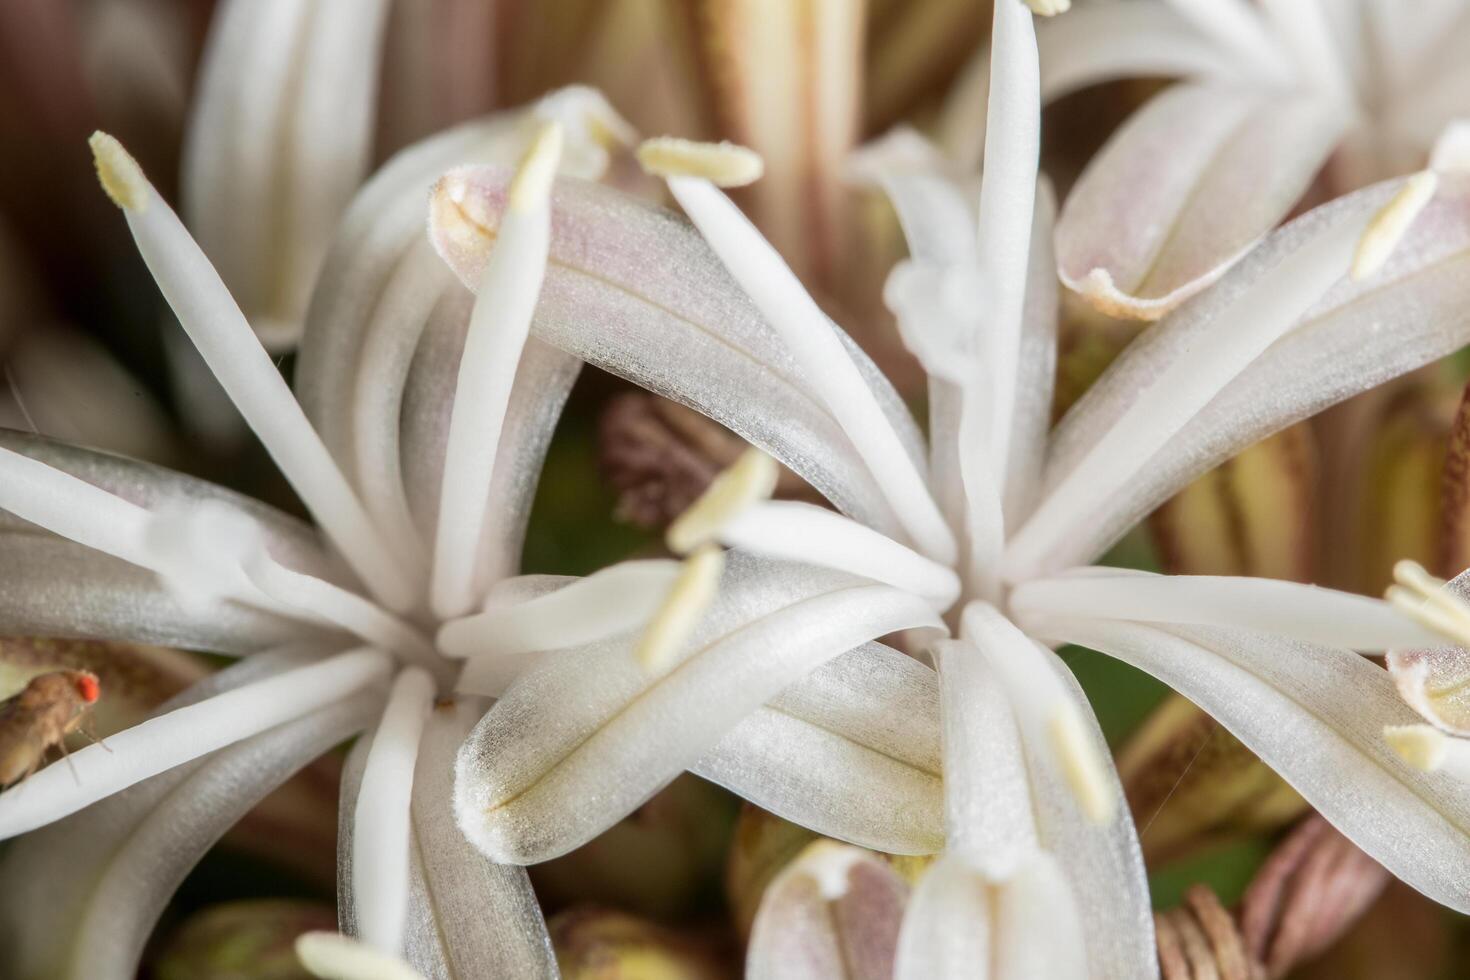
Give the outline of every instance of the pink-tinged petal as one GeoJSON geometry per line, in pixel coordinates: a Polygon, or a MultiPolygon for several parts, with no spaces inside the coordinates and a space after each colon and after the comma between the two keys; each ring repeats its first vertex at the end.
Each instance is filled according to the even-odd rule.
{"type": "MultiPolygon", "coordinates": [[[[1173,436],[1125,490],[1101,504],[1089,521],[1049,554],[1044,565],[1052,571],[1092,561],[1139,520],[1197,476],[1254,442],[1362,391],[1373,388],[1470,343],[1470,180],[1443,176],[1435,199],[1424,209],[1383,269],[1361,282],[1344,277],[1286,335],[1276,341],[1173,436]]],[[[1366,189],[1309,212],[1270,236],[1216,286],[1137,339],[1075,405],[1053,433],[1043,482],[1049,488],[1065,477],[1128,408],[1149,381],[1210,332],[1233,327],[1219,319],[1220,312],[1277,265],[1353,214],[1366,219],[1387,201],[1397,185],[1389,184],[1366,189]]]]}
{"type": "MultiPolygon", "coordinates": [[[[555,961],[540,908],[524,868],[493,862],[473,847],[456,826],[452,805],[454,755],[488,704],[479,698],[462,697],[435,705],[425,730],[414,777],[411,829],[409,908],[405,924],[404,958],[426,977],[469,977],[483,973],[503,977],[555,978],[555,961]]],[[[339,822],[339,927],[348,935],[358,935],[358,917],[352,873],[356,803],[372,734],[360,738],[344,767],[339,822]]]]}
{"type": "MultiPolygon", "coordinates": [[[[901,524],[853,445],[825,407],[812,395],[810,382],[776,334],[697,232],[684,219],[610,189],[565,179],[554,188],[551,256],[532,335],[581,359],[698,410],[784,462],[849,515],[896,537],[904,535],[901,524]]],[[[468,286],[477,282],[499,222],[508,172],[492,168],[464,168],[449,176],[456,199],[452,208],[443,200],[431,212],[430,234],[441,255],[468,286]]],[[[844,333],[836,332],[913,464],[923,472],[924,443],[915,423],[892,386],[844,333]]]]}
{"type": "Polygon", "coordinates": [[[1188,83],[1163,93],[1132,117],[1093,160],[1064,203],[1056,228],[1057,266],[1065,284],[1108,315],[1156,320],[1219,278],[1247,249],[1279,223],[1299,200],[1343,133],[1344,119],[1332,106],[1316,99],[1277,92],[1188,83]]]}
{"type": "Polygon", "coordinates": [[[551,859],[585,842],[634,809],[669,780],[698,761],[747,714],[825,662],[874,637],[905,628],[943,628],[923,600],[894,589],[811,568],[763,562],[734,553],[724,574],[719,595],[665,673],[650,677],[631,654],[631,641],[609,641],[550,655],[513,685],[474,731],[457,760],[455,805],[461,827],[475,844],[496,860],[525,863],[551,859]]]}
{"type": "Polygon", "coordinates": [[[763,896],[754,922],[746,962],[746,976],[752,980],[890,980],[901,921],[909,889],[892,867],[871,851],[820,839],[810,845],[772,881],[763,896]]]}
{"type": "Polygon", "coordinates": [[[1235,629],[1196,627],[1159,627],[1080,620],[1051,623],[1049,639],[1078,643],[1116,657],[1158,677],[1201,706],[1279,773],[1342,833],[1398,877],[1435,900],[1463,912],[1470,909],[1470,784],[1409,767],[1382,736],[1385,726],[1413,724],[1418,716],[1400,700],[1388,673],[1354,652],[1235,629]]]}

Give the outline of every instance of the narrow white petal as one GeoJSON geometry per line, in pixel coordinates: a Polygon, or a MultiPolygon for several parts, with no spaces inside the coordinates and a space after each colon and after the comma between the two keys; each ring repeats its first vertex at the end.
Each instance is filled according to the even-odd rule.
{"type": "Polygon", "coordinates": [[[1018,727],[1005,690],[985,654],[969,641],[941,641],[931,650],[940,682],[944,746],[947,849],[985,860],[990,867],[1008,867],[1037,847],[1037,827],[1032,805],[1032,790],[1018,727]]]}
{"type": "Polygon", "coordinates": [[[438,647],[446,656],[464,658],[507,655],[576,646],[605,637],[627,633],[644,625],[661,603],[679,573],[680,563],[664,559],[622,562],[537,597],[521,601],[499,600],[492,594],[488,610],[447,623],[438,634],[438,647]]]}
{"type": "Polygon", "coordinates": [[[72,766],[49,767],[0,797],[0,838],[11,837],[59,819],[153,775],[344,698],[384,677],[391,660],[381,652],[364,649],[339,655],[217,696],[208,701],[183,707],[111,736],[107,745],[92,745],[71,754],[72,766]]]}
{"type": "Polygon", "coordinates": [[[972,601],[963,612],[963,636],[986,656],[1009,698],[1027,745],[1048,756],[1071,788],[1077,807],[1095,824],[1110,824],[1118,812],[1116,781],[1110,777],[1111,760],[1098,752],[1096,744],[1083,734],[1085,730],[1072,692],[1065,688],[1034,642],[990,605],[972,601]]]}
{"type": "Polygon", "coordinates": [[[959,596],[960,582],[952,570],[868,527],[825,508],[801,502],[767,501],[745,510],[721,531],[718,538],[727,546],[774,558],[823,566],[879,581],[923,596],[943,611],[959,596]]]}
{"type": "Polygon", "coordinates": [[[671,191],[735,279],[743,287],[805,371],[808,382],[848,436],[919,549],[942,563],[955,559],[955,541],[926,486],[926,475],[909,457],[863,378],[837,337],[837,327],[824,315],[778,254],[728,198],[706,180],[694,177],[671,177],[668,182],[671,191]]]}
{"type": "Polygon", "coordinates": [[[403,669],[393,683],[387,704],[373,737],[355,806],[353,879],[359,937],[388,956],[401,953],[408,896],[410,829],[409,811],[419,746],[435,690],[431,676],[420,668],[403,669]]]}
{"type": "MultiPolygon", "coordinates": [[[[533,326],[533,335],[596,366],[702,412],[792,468],[844,512],[896,538],[906,531],[850,439],[814,393],[816,384],[700,235],[683,219],[602,187],[567,181],[554,190],[551,258],[533,326]]],[[[464,209],[447,228],[444,209],[431,210],[430,238],[461,281],[473,288],[481,274],[502,206],[505,172],[478,167],[468,172],[464,209]]],[[[923,436],[891,383],[845,334],[834,332],[914,467],[921,467],[925,452],[923,436]]]]}
{"type": "Polygon", "coordinates": [[[268,0],[234,0],[222,6],[211,31],[183,160],[184,209],[202,245],[238,297],[256,331],[273,347],[291,347],[299,337],[308,297],[338,219],[367,169],[371,150],[380,44],[388,4],[382,0],[359,3],[329,0],[306,4],[268,0]]]}
{"type": "Polygon", "coordinates": [[[117,143],[100,134],[92,139],[100,172],[126,174],[125,180],[143,181],[143,199],[124,211],[140,252],[164,296],[229,395],[320,524],[367,585],[392,609],[411,607],[415,597],[408,571],[390,550],[292,394],[212,266],[176,216],[117,143]]]}
{"type": "Polygon", "coordinates": [[[1017,370],[1020,350],[1038,166],[1040,118],[1039,70],[1032,15],[1015,3],[995,3],[994,10],[989,108],[981,182],[977,247],[981,273],[990,295],[989,314],[982,339],[987,355],[991,460],[995,483],[1003,484],[1008,461],[1017,388],[1017,370]]]}
{"type": "MultiPolygon", "coordinates": [[[[1117,79],[1140,77],[1220,77],[1239,72],[1239,64],[1213,40],[1164,3],[1153,0],[1126,0],[1108,3],[1095,1],[1074,7],[1066,16],[1047,19],[1035,25],[1040,67],[1040,95],[1043,106],[1081,89],[1117,79]]],[[[990,50],[978,51],[947,95],[938,125],[938,140],[948,157],[964,172],[978,172],[983,148],[989,90],[990,50]]]]}
{"type": "Polygon", "coordinates": [[[1174,359],[1141,391],[1118,419],[1064,477],[1051,486],[1034,513],[1008,544],[1004,570],[1009,581],[1021,581],[1043,572],[1045,557],[1058,541],[1091,517],[1099,502],[1118,492],[1167,442],[1271,345],[1289,331],[1346,273],[1365,222],[1353,214],[1338,219],[1324,233],[1289,256],[1217,314],[1231,328],[1214,331],[1208,339],[1174,359]]]}
{"type": "Polygon", "coordinates": [[[943,809],[939,729],[939,698],[934,672],[906,655],[877,643],[867,643],[822,666],[740,721],[691,770],[725,787],[766,810],[827,836],[892,853],[933,853],[943,846],[943,809]]]}
{"type": "MultiPolygon", "coordinates": [[[[0,940],[7,952],[9,965],[20,980],[53,980],[62,974],[73,937],[104,868],[142,822],[168,794],[206,763],[198,758],[135,785],[68,818],[31,833],[9,845],[0,861],[0,940]]],[[[241,660],[207,676],[163,704],[158,713],[169,712],[299,665],[301,659],[274,653],[264,653],[241,660]]],[[[206,810],[210,801],[199,801],[206,810]]]]}
{"type": "Polygon", "coordinates": [[[711,749],[746,714],[823,663],[874,637],[903,628],[940,627],[929,606],[915,596],[814,569],[762,562],[733,553],[721,593],[678,660],[666,672],[650,678],[613,642],[549,656],[506,693],[469,738],[457,762],[456,807],[461,827],[475,844],[496,860],[539,861],[564,853],[602,831],[711,749]],[[548,699],[564,708],[547,712],[548,699]]]}
{"type": "Polygon", "coordinates": [[[1394,610],[1388,603],[1362,596],[1287,581],[1221,576],[1103,576],[1053,578],[1029,581],[1012,591],[1011,608],[1032,635],[1047,636],[1046,619],[1055,616],[1236,627],[1261,630],[1296,639],[1362,651],[1381,652],[1393,647],[1440,644],[1438,636],[1394,610]]]}
{"type": "MultiPolygon", "coordinates": [[[[1366,282],[1344,279],[1308,311],[1300,324],[1265,352],[1170,441],[1130,483],[1066,540],[1059,540],[1044,566],[1059,569],[1093,560],[1131,526],[1199,474],[1273,432],[1470,343],[1470,322],[1462,313],[1470,298],[1470,223],[1464,219],[1470,188],[1463,180],[1441,178],[1439,194],[1422,213],[1382,272],[1366,282]]],[[[1297,250],[1351,214],[1366,222],[1393,195],[1395,184],[1385,184],[1353,194],[1308,213],[1272,235],[1199,300],[1182,309],[1131,345],[1088,391],[1053,433],[1044,482],[1054,486],[1101,440],[1144,387],[1184,353],[1234,329],[1218,315],[1297,250]]]]}
{"type": "Polygon", "coordinates": [[[1418,771],[1405,763],[1382,736],[1384,727],[1415,723],[1417,716],[1398,698],[1388,673],[1351,651],[1281,639],[1262,633],[1208,627],[1158,627],[1076,620],[1067,622],[1064,639],[1111,654],[1164,680],[1210,713],[1289,782],[1337,828],[1398,877],[1440,903],[1464,911],[1470,903],[1470,785],[1418,771]]]}
{"type": "Polygon", "coordinates": [[[894,972],[894,980],[928,980],[969,977],[985,980],[994,980],[992,965],[996,947],[995,896],[987,881],[976,871],[963,854],[947,853],[928,869],[911,897],[900,932],[894,972]]]}
{"type": "Polygon", "coordinates": [[[223,750],[163,797],[130,833],[101,869],[79,923],[64,980],[132,980],[145,946],[173,894],[194,866],[229,828],[296,771],[363,727],[380,700],[376,692],[362,692],[223,750]]]}
{"type": "Polygon", "coordinates": [[[431,605],[442,619],[466,614],[474,605],[474,573],[491,479],[516,372],[546,268],[550,234],[550,184],[561,154],[562,132],[558,125],[550,122],[537,136],[510,186],[498,236],[481,278],[460,365],[450,423],[431,578],[431,605]]]}

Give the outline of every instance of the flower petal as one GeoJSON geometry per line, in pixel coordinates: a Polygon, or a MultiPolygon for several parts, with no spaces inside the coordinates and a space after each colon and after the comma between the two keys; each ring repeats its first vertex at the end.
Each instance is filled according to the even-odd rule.
{"type": "MultiPolygon", "coordinates": [[[[681,218],[608,189],[563,179],[554,190],[552,254],[532,334],[592,364],[694,408],[780,459],[849,515],[894,537],[903,537],[902,525],[850,440],[824,406],[812,396],[809,379],[701,237],[681,218]]],[[[506,172],[486,168],[469,171],[459,218],[437,209],[430,234],[451,267],[467,285],[477,281],[503,204],[506,172]]],[[[923,439],[895,390],[844,333],[836,332],[913,463],[922,470],[923,439]]]]}
{"type": "MultiPolygon", "coordinates": [[[[491,861],[469,843],[456,825],[451,804],[454,755],[483,712],[485,701],[463,697],[436,705],[424,731],[413,787],[410,903],[406,924],[404,957],[427,977],[490,975],[527,978],[556,976],[555,962],[539,905],[523,868],[491,861]]],[[[362,773],[372,735],[367,735],[355,746],[343,773],[339,839],[339,914],[344,932],[355,935],[358,921],[351,867],[354,817],[362,773]]]]}
{"type": "Polygon", "coordinates": [[[1396,755],[1381,735],[1385,726],[1415,723],[1416,715],[1400,700],[1387,673],[1353,652],[1278,638],[1267,634],[1219,628],[1147,626],[1074,620],[1050,626],[1055,638],[1106,652],[1160,678],[1200,705],[1283,776],[1340,831],[1401,879],[1440,903],[1464,912],[1470,905],[1470,785],[1414,770],[1396,755]]]}
{"type": "Polygon", "coordinates": [[[734,553],[718,597],[669,671],[650,679],[628,652],[629,642],[610,641],[549,656],[514,685],[476,728],[457,759],[456,809],[461,827],[476,845],[495,859],[528,864],[562,854],[600,833],[712,748],[742,717],[826,661],[875,636],[908,627],[943,628],[922,599],[891,589],[804,567],[763,562],[734,553]]]}
{"type": "Polygon", "coordinates": [[[726,787],[765,810],[829,836],[892,853],[932,853],[943,845],[942,784],[939,744],[939,704],[934,672],[913,659],[879,643],[867,643],[820,667],[738,722],[690,771],[726,787]]]}
{"type": "Polygon", "coordinates": [[[1092,161],[1065,202],[1056,229],[1058,269],[1067,286],[1109,315],[1155,320],[1220,277],[1241,254],[1285,217],[1303,194],[1343,132],[1343,116],[1321,100],[1266,90],[1250,91],[1213,85],[1185,84],[1160,95],[1129,120],[1092,161]]]}
{"type": "Polygon", "coordinates": [[[752,980],[828,980],[839,977],[849,980],[887,980],[891,977],[901,919],[909,888],[889,864],[870,851],[820,839],[809,846],[772,880],[763,895],[753,926],[746,961],[746,976],[752,980]]]}
{"type": "Polygon", "coordinates": [[[1441,638],[1380,600],[1299,583],[1260,578],[1221,576],[1164,576],[1128,573],[1112,575],[1098,568],[1098,574],[1069,575],[1027,582],[1013,591],[1011,607],[1021,623],[1033,634],[1048,635],[1044,626],[1031,627],[1051,615],[1069,618],[1090,618],[1235,627],[1260,630],[1286,637],[1362,651],[1380,652],[1390,648],[1422,644],[1438,645],[1441,638]]]}
{"type": "MultiPolygon", "coordinates": [[[[1138,520],[1196,476],[1255,441],[1346,398],[1445,355],[1470,342],[1470,321],[1463,312],[1470,300],[1470,179],[1443,177],[1438,196],[1427,206],[1383,270],[1365,281],[1341,280],[1292,330],[1266,350],[1166,444],[1132,482],[1048,555],[1042,565],[1053,570],[1090,562],[1138,520]]],[[[1211,331],[1232,329],[1232,324],[1215,322],[1220,311],[1293,253],[1349,215],[1367,216],[1389,199],[1393,185],[1382,185],[1353,194],[1313,211],[1275,233],[1214,288],[1147,333],[1126,350],[1068,414],[1053,433],[1044,481],[1047,487],[1059,482],[1115,423],[1150,380],[1211,331]]]]}

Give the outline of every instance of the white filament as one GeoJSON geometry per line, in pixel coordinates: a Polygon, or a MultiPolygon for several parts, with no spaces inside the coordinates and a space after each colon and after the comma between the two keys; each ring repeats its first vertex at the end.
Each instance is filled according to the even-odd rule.
{"type": "Polygon", "coordinates": [[[1268,347],[1292,329],[1316,301],[1347,272],[1367,219],[1357,216],[1339,219],[1335,225],[1291,254],[1244,291],[1215,318],[1215,328],[1158,374],[1075,467],[1054,486],[1006,548],[1003,573],[1014,584],[1047,572],[1047,555],[1109,498],[1121,491],[1160,449],[1268,347]]]}
{"type": "Polygon", "coordinates": [[[836,569],[895,586],[927,599],[941,611],[948,608],[959,595],[960,581],[954,571],[866,526],[833,511],[804,502],[768,501],[746,509],[723,528],[718,539],[729,547],[786,560],[836,569]]]}
{"type": "Polygon", "coordinates": [[[400,672],[393,685],[382,718],[372,738],[359,789],[353,820],[352,881],[359,936],[364,942],[389,955],[401,954],[409,900],[411,835],[410,806],[418,750],[435,694],[434,682],[427,672],[413,666],[400,672]]]}
{"type": "Polygon", "coordinates": [[[425,980],[420,974],[400,958],[382,953],[372,947],[337,933],[315,931],[302,934],[295,940],[294,949],[303,966],[315,976],[327,980],[425,980]]]}
{"type": "Polygon", "coordinates": [[[448,657],[510,656],[519,653],[572,647],[639,628],[653,616],[681,573],[681,564],[668,560],[627,561],[602,570],[548,594],[445,623],[437,638],[440,651],[448,657]]]}
{"type": "Polygon", "coordinates": [[[925,476],[906,453],[894,429],[828,320],[777,252],[724,194],[702,177],[669,176],[668,187],[721,260],[781,338],[803,370],[804,379],[851,440],[900,520],[921,551],[941,562],[952,563],[957,555],[956,543],[925,482],[925,476]]]}
{"type": "Polygon", "coordinates": [[[545,271],[550,241],[550,183],[561,153],[561,125],[548,122],[530,147],[511,185],[507,206],[477,291],[458,374],[447,443],[430,590],[432,608],[442,620],[464,615],[475,605],[474,575],[484,523],[487,497],[510,396],[545,271]]]}
{"type": "Polygon", "coordinates": [[[410,609],[417,597],[410,570],[392,552],[309,421],[212,265],[173,212],[129,158],[123,161],[99,148],[97,165],[124,173],[126,182],[141,182],[146,191],[146,201],[122,207],[140,253],[178,319],[230,397],[315,518],[368,588],[386,605],[395,610],[410,609]]]}
{"type": "Polygon", "coordinates": [[[1036,41],[1032,17],[1016,3],[995,3],[988,116],[980,194],[977,247],[982,277],[989,292],[988,316],[981,338],[987,353],[990,411],[989,467],[992,484],[1003,486],[1016,398],[1016,383],[1039,158],[1040,88],[1036,41]]]}
{"type": "Polygon", "coordinates": [[[1377,652],[1395,648],[1437,645],[1438,636],[1404,616],[1387,603],[1361,596],[1288,581],[1222,576],[1119,576],[1060,577],[1027,581],[1011,592],[1010,607],[1021,622],[1028,626],[1049,616],[1237,627],[1252,629],[1346,649],[1377,652]]]}

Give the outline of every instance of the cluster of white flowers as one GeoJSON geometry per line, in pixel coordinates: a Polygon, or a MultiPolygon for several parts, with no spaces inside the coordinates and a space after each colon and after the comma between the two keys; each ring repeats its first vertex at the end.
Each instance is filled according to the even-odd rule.
{"type": "Polygon", "coordinates": [[[948,104],[939,144],[902,129],[863,149],[850,169],[892,200],[911,252],[889,277],[885,296],[930,383],[927,438],[894,390],[720,188],[758,179],[762,161],[744,148],[657,138],[637,151],[684,215],[595,182],[636,137],[597,93],[576,88],[431,138],[396,155],[345,203],[365,164],[380,1],[343,18],[327,0],[310,16],[278,3],[229,3],[212,44],[185,197],[200,245],[115,139],[93,137],[98,172],[179,324],[314,518],[314,528],[222,489],[139,462],[10,432],[0,433],[0,619],[7,633],[104,636],[246,655],[135,726],[0,795],[0,838],[27,834],[0,859],[0,930],[14,977],[129,978],[158,915],[192,864],[251,805],[317,754],[360,732],[343,783],[339,872],[342,937],[312,937],[301,956],[321,976],[555,976],[557,967],[524,867],[589,842],[686,770],[828,837],[895,854],[941,854],[911,895],[860,851],[831,844],[810,852],[770,887],[747,957],[751,976],[825,977],[842,958],[818,905],[845,903],[889,943],[868,951],[901,977],[1144,977],[1158,974],[1147,881],[1135,830],[1090,705],[1054,649],[1072,643],[1141,667],[1210,712],[1361,848],[1426,896],[1470,912],[1470,753],[1417,715],[1462,736],[1470,656],[1439,639],[1465,611],[1409,571],[1394,603],[1271,579],[1155,575],[1091,565],[1135,523],[1197,476],[1268,434],[1470,344],[1470,168],[1450,92],[1463,67],[1439,56],[1470,39],[1470,3],[1434,0],[1409,31],[1392,0],[1100,0],[1036,25],[1068,4],[996,0],[991,47],[948,104]],[[584,362],[704,413],[756,446],[669,531],[675,559],[628,561],[579,580],[515,575],[532,494],[563,401],[584,362]],[[1101,79],[1163,71],[1190,77],[1147,105],[1094,161],[1059,210],[1038,170],[1042,102],[1101,79]],[[1157,319],[1054,428],[1050,419],[1061,285],[1111,309],[1157,319]],[[329,67],[261,102],[238,78],[291,52],[329,67]],[[775,458],[808,481],[833,507],[771,499],[775,458]],[[1278,228],[1330,155],[1336,198],[1278,228]],[[266,351],[301,340],[294,395],[266,351]],[[1363,656],[1391,651],[1389,672],[1363,656]],[[908,654],[877,641],[901,633],[908,654]]]}

